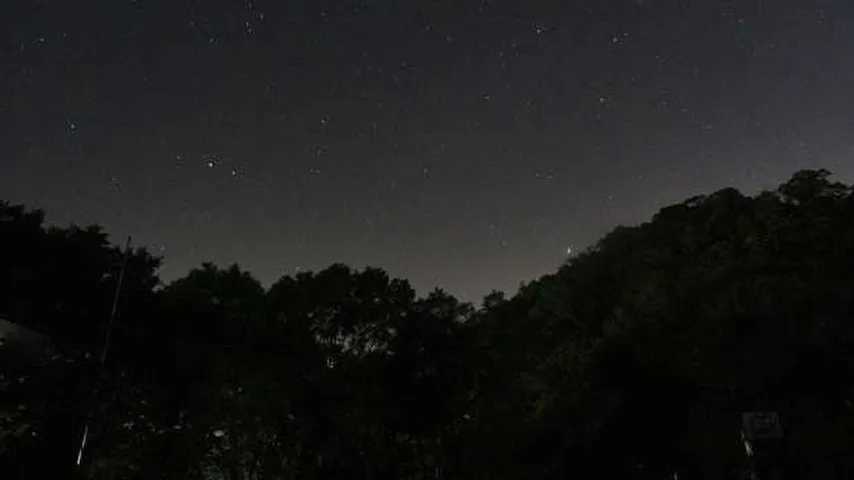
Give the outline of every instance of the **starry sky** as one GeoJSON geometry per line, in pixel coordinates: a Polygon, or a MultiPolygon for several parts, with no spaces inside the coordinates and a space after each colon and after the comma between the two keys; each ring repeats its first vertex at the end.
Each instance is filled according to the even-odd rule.
{"type": "Polygon", "coordinates": [[[437,286],[475,303],[493,288],[513,293],[520,283],[550,272],[618,224],[638,224],[669,203],[731,185],[751,194],[779,184],[800,168],[828,168],[839,181],[854,182],[854,3],[849,0],[298,0],[10,0],[0,5],[0,199],[46,209],[48,223],[102,224],[118,244],[125,235],[166,259],[160,276],[171,281],[202,262],[239,263],[267,285],[283,275],[343,262],[359,269],[369,264],[410,280],[421,294],[437,286]]]}

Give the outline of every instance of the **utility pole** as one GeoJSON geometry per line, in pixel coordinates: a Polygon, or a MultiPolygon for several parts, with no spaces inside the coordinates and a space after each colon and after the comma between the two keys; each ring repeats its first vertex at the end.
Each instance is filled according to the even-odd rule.
{"type": "Polygon", "coordinates": [[[126,242],[123,258],[114,294],[110,313],[107,324],[102,348],[99,356],[98,373],[89,406],[76,458],[76,467],[81,467],[83,456],[89,436],[89,426],[93,416],[94,404],[108,353],[110,347],[112,331],[118,310],[118,306],[126,269],[131,253],[131,237],[129,236],[126,242]]]}
{"type": "Polygon", "coordinates": [[[112,330],[115,319],[117,313],[121,290],[127,265],[131,252],[131,237],[129,236],[126,242],[124,255],[115,291],[110,314],[106,331],[104,343],[100,357],[100,363],[103,368],[110,345],[112,330]]]}

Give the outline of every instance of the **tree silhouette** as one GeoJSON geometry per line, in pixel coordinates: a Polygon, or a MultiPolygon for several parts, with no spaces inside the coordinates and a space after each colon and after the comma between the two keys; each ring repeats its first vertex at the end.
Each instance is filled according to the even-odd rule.
{"type": "Polygon", "coordinates": [[[0,346],[5,366],[0,379],[0,458],[5,479],[63,475],[38,459],[70,457],[62,443],[85,412],[92,411],[90,455],[76,474],[81,478],[372,479],[480,478],[485,479],[606,477],[649,478],[738,478],[750,468],[794,478],[848,478],[854,469],[854,323],[854,192],[824,170],[805,170],[774,190],[750,197],[730,188],[665,207],[642,225],[617,228],[548,275],[526,284],[512,298],[493,291],[477,310],[439,289],[419,298],[408,283],[376,268],[354,269],[337,263],[321,271],[282,277],[267,290],[245,270],[205,264],[158,290],[157,260],[141,248],[130,253],[115,332],[115,352],[104,370],[95,370],[93,356],[110,303],[122,253],[99,227],[45,227],[42,212],[0,203],[0,311],[18,324],[49,334],[59,353],[33,365],[0,346]],[[741,412],[776,411],[784,423],[785,441],[756,443],[751,466],[739,434],[741,412]]]}

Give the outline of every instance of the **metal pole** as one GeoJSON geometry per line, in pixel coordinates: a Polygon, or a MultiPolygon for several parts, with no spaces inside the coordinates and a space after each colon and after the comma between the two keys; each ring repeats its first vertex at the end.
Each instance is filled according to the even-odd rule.
{"type": "MultiPolygon", "coordinates": [[[[110,345],[113,326],[118,310],[118,306],[125,273],[131,252],[131,238],[130,235],[127,239],[122,263],[114,295],[105,335],[104,342],[99,358],[99,378],[96,378],[96,383],[92,393],[92,402],[94,403],[98,384],[100,381],[100,373],[104,368],[107,355],[110,345]]],[[[83,432],[76,458],[76,466],[80,468],[89,435],[89,424],[92,418],[92,413],[93,407],[90,403],[89,409],[89,413],[87,414],[83,432]]]]}
{"type": "Polygon", "coordinates": [[[106,331],[104,343],[100,357],[100,361],[101,365],[104,365],[110,344],[111,339],[111,335],[115,317],[117,313],[120,294],[127,265],[131,251],[131,237],[127,237],[124,256],[115,291],[108,323],[106,331]]]}

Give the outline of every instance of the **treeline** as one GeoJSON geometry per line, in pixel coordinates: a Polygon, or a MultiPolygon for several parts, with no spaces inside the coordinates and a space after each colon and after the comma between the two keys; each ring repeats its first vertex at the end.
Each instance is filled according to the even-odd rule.
{"type": "Polygon", "coordinates": [[[0,316],[51,336],[58,348],[47,360],[24,365],[7,356],[0,379],[0,458],[3,478],[68,478],[117,479],[414,479],[640,478],[644,479],[743,478],[750,471],[780,478],[850,478],[854,473],[854,229],[854,189],[830,180],[827,170],[799,172],[779,188],[750,197],[729,188],[662,209],[647,224],[617,228],[552,274],[523,286],[511,299],[496,291],[475,308],[438,289],[420,299],[407,282],[373,268],[354,270],[344,265],[283,277],[267,290],[246,271],[207,264],[164,286],[156,276],[160,260],[141,248],[129,254],[111,350],[102,369],[97,362],[124,252],[97,227],[46,228],[42,212],[0,203],[0,316]],[[753,411],[778,412],[785,437],[768,445],[749,445],[754,456],[747,456],[740,414],[753,411]],[[83,431],[88,429],[86,448],[79,454],[83,431]]]}

